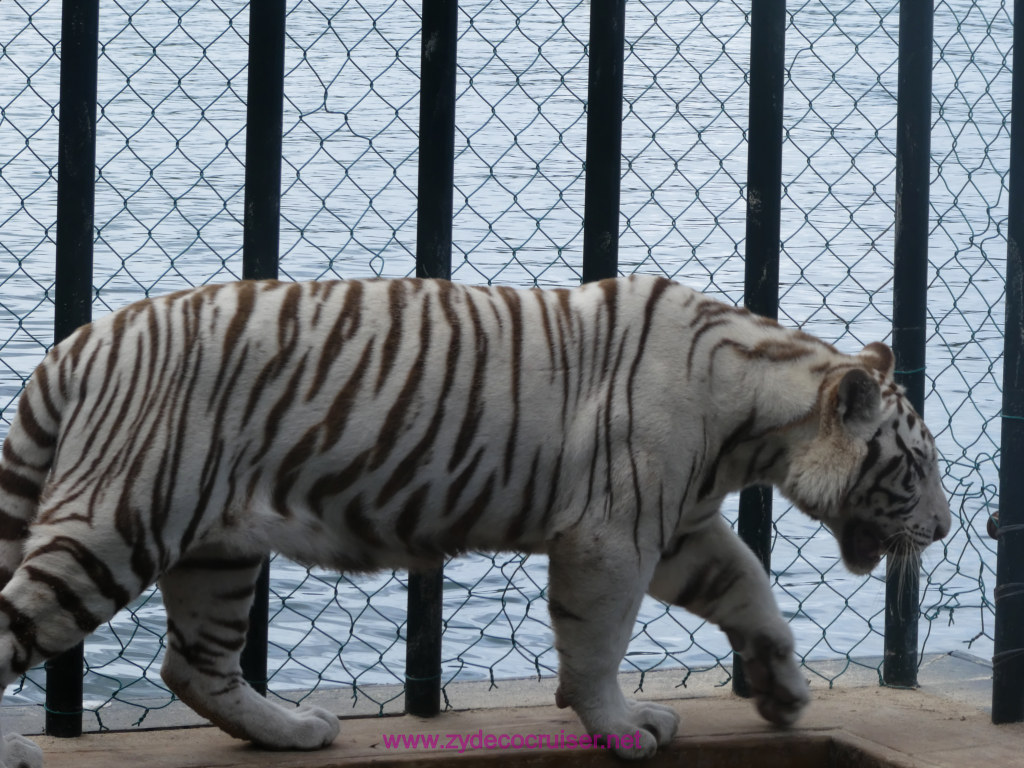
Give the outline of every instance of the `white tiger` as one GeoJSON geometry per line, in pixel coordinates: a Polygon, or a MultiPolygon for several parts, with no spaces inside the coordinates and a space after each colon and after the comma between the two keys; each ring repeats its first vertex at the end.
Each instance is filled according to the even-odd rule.
{"type": "MultiPolygon", "coordinates": [[[[161,587],[168,617],[168,647],[161,674],[177,696],[232,735],[272,748],[313,749],[328,745],[339,732],[338,718],[317,707],[284,708],[257,695],[243,681],[239,666],[254,580],[270,549],[304,563],[351,571],[432,565],[465,549],[542,551],[550,555],[550,610],[560,659],[558,704],[572,706],[589,733],[641,733],[638,746],[616,750],[624,757],[650,756],[675,734],[679,717],[669,706],[626,701],[615,680],[644,593],[684,607],[721,626],[745,661],[760,713],[775,724],[792,724],[808,700],[789,629],[775,605],[763,569],[718,513],[724,495],[755,483],[769,483],[834,532],[849,569],[866,574],[885,553],[917,552],[946,534],[951,523],[932,438],[892,379],[893,353],[877,342],[855,356],[664,279],[632,276],[560,291],[465,287],[441,281],[245,282],[204,287],[133,304],[81,329],[49,352],[26,387],[3,448],[0,483],[0,684],[6,686],[31,666],[74,645],[156,581],[161,587]]],[[[22,736],[7,735],[0,766],[35,768],[43,763],[38,748],[22,736]]]]}

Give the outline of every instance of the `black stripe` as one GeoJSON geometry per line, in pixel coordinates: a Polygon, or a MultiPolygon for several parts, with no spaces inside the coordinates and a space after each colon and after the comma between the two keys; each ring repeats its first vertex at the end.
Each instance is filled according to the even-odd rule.
{"type": "Polygon", "coordinates": [[[698,493],[698,502],[704,499],[713,491],[717,476],[718,468],[723,458],[727,456],[741,444],[754,438],[754,428],[757,418],[757,412],[755,407],[750,413],[745,420],[730,433],[721,444],[719,451],[705,475],[698,493]]]}
{"type": "Polygon", "coordinates": [[[339,313],[330,330],[323,336],[324,340],[320,356],[317,362],[314,378],[305,398],[308,402],[317,394],[328,377],[331,367],[343,349],[344,343],[354,337],[361,325],[362,311],[363,284],[359,281],[351,281],[345,284],[345,296],[339,313]]]}
{"type": "Polygon", "coordinates": [[[360,539],[366,545],[376,548],[380,548],[384,546],[383,542],[370,519],[364,514],[362,497],[358,495],[350,500],[343,514],[346,526],[349,532],[360,539]]]}
{"type": "Polygon", "coordinates": [[[414,536],[418,525],[421,512],[430,489],[430,483],[424,483],[411,493],[405,503],[396,521],[395,531],[398,536],[407,547],[414,536]]]}
{"type": "Polygon", "coordinates": [[[549,598],[548,602],[549,612],[553,620],[564,620],[583,621],[584,618],[573,612],[563,603],[553,598],[549,598]]]}
{"type": "Polygon", "coordinates": [[[0,465],[0,489],[9,494],[20,497],[33,502],[38,500],[41,490],[40,486],[34,481],[4,467],[0,465]]]}
{"type": "Polygon", "coordinates": [[[212,597],[217,601],[224,602],[248,602],[252,597],[256,590],[256,583],[252,582],[236,589],[223,592],[218,592],[212,593],[212,597]]]}
{"type": "Polygon", "coordinates": [[[722,598],[736,587],[743,580],[743,573],[733,562],[710,559],[700,564],[697,572],[691,572],[688,579],[672,602],[705,617],[722,598]]]}
{"type": "MultiPolygon", "coordinates": [[[[199,480],[199,496],[179,545],[179,551],[183,552],[187,550],[193,541],[203,518],[210,505],[214,490],[221,473],[221,463],[224,452],[224,441],[217,436],[207,453],[199,480]]],[[[275,502],[278,501],[275,495],[275,502]]]]}
{"type": "Polygon", "coordinates": [[[271,408],[264,421],[264,427],[263,444],[251,460],[251,465],[254,466],[265,457],[275,442],[282,424],[286,423],[287,414],[297,400],[297,392],[308,361],[310,352],[307,350],[298,361],[283,391],[271,408]]]}
{"type": "Polygon", "coordinates": [[[442,516],[446,516],[452,514],[456,511],[459,500],[475,473],[485,450],[483,446],[477,450],[472,459],[469,463],[449,485],[444,509],[442,511],[442,516]]]}
{"type": "Polygon", "coordinates": [[[536,303],[539,309],[541,317],[541,322],[548,351],[549,357],[549,363],[551,370],[550,381],[553,381],[558,367],[558,361],[556,357],[556,346],[544,292],[537,290],[533,290],[529,295],[536,303]]]}
{"type": "Polygon", "coordinates": [[[370,458],[369,469],[376,470],[386,461],[399,441],[407,414],[414,400],[423,378],[426,366],[426,362],[430,347],[432,327],[429,303],[424,300],[420,325],[419,351],[415,360],[409,368],[402,388],[386,416],[370,458]]]}
{"type": "Polygon", "coordinates": [[[25,653],[19,653],[17,648],[12,649],[13,658],[9,661],[12,670],[17,674],[23,674],[30,665],[32,653],[37,647],[35,622],[26,614],[13,605],[7,597],[0,593],[0,612],[8,618],[8,627],[20,646],[24,649],[25,653]]]}
{"type": "Polygon", "coordinates": [[[0,541],[19,541],[23,540],[28,536],[29,528],[27,521],[4,512],[0,511],[0,541]]]}
{"type": "MultiPolygon", "coordinates": [[[[237,283],[235,293],[237,306],[223,335],[221,358],[223,362],[229,361],[243,336],[254,311],[256,292],[256,284],[251,281],[242,281],[237,283]]],[[[222,364],[218,370],[218,374],[211,392],[211,403],[221,389],[224,374],[229,366],[222,364]]]]}
{"type": "Polygon", "coordinates": [[[35,415],[30,396],[27,394],[20,399],[17,414],[19,425],[26,435],[38,446],[45,449],[50,449],[55,445],[56,435],[49,432],[40,425],[35,415]]]}
{"type": "Polygon", "coordinates": [[[341,438],[370,364],[374,348],[375,338],[371,337],[364,347],[359,360],[344,384],[338,392],[327,411],[324,421],[323,443],[320,449],[323,453],[334,446],[341,438]]]}
{"type": "MultiPolygon", "coordinates": [[[[563,424],[568,417],[569,411],[569,398],[571,381],[568,348],[566,341],[566,322],[564,318],[564,312],[556,313],[556,325],[558,332],[557,348],[559,353],[562,373],[562,414],[563,424]]],[[[563,296],[569,292],[563,289],[557,293],[560,302],[563,296]]]]}
{"type": "Polygon", "coordinates": [[[520,402],[524,328],[521,303],[518,292],[506,287],[500,287],[497,292],[509,309],[511,322],[512,345],[511,360],[512,367],[511,376],[511,423],[505,449],[503,482],[508,485],[511,475],[517,446],[521,405],[520,402]]]}
{"type": "Polygon", "coordinates": [[[400,461],[382,488],[376,502],[378,507],[384,506],[394,495],[414,480],[418,469],[430,452],[444,424],[447,403],[453,384],[461,350],[461,336],[459,328],[459,320],[451,305],[451,284],[447,282],[439,282],[437,295],[445,317],[451,330],[444,370],[445,374],[440,392],[436,396],[436,406],[430,422],[423,436],[400,461]]]}
{"type": "Polygon", "coordinates": [[[483,397],[483,390],[487,367],[489,343],[486,330],[482,325],[478,310],[471,295],[467,295],[467,307],[473,333],[473,341],[475,354],[472,377],[466,400],[466,408],[448,465],[448,471],[452,473],[467,455],[484,412],[483,397]]]}
{"type": "Polygon", "coordinates": [[[92,581],[102,596],[112,601],[118,610],[126,605],[131,598],[127,590],[117,582],[107,564],[82,543],[67,536],[57,536],[48,543],[37,548],[27,555],[24,560],[25,564],[43,555],[63,553],[71,557],[92,581]]]}
{"type": "Polygon", "coordinates": [[[198,634],[198,641],[210,646],[217,646],[230,654],[242,649],[246,644],[245,629],[239,634],[234,634],[229,638],[222,638],[208,631],[200,630],[198,634]]]}
{"type": "MultiPolygon", "coordinates": [[[[279,376],[287,370],[291,370],[291,359],[297,350],[300,333],[298,325],[299,318],[297,307],[301,292],[301,287],[298,283],[289,285],[278,313],[277,324],[277,336],[278,348],[274,355],[269,359],[251,383],[250,395],[241,420],[244,424],[252,418],[258,403],[264,392],[270,390],[279,376]]],[[[308,358],[308,350],[303,359],[308,358]]]]}
{"type": "MultiPolygon", "coordinates": [[[[179,478],[186,448],[192,450],[188,435],[189,411],[196,402],[195,394],[203,367],[205,347],[197,340],[183,347],[185,354],[182,367],[189,375],[184,391],[177,386],[167,412],[167,420],[162,433],[164,444],[156,480],[150,484],[152,489],[149,516],[159,563],[164,564],[170,560],[163,534],[166,523],[172,516],[175,491],[179,486],[197,481],[194,477],[179,478]]],[[[209,480],[200,497],[184,536],[181,552],[189,545],[198,528],[200,519],[209,501],[215,480],[209,480]]],[[[203,292],[197,292],[190,305],[194,312],[198,314],[203,292]]],[[[219,457],[208,452],[204,469],[208,468],[211,462],[219,463],[219,457]]],[[[214,478],[217,470],[216,465],[208,470],[214,478]]],[[[202,446],[194,446],[197,451],[202,446]]]]}
{"type": "Polygon", "coordinates": [[[503,539],[510,544],[515,544],[521,537],[534,507],[534,498],[537,477],[541,455],[543,448],[538,448],[535,452],[528,479],[523,492],[520,509],[508,526],[503,539]]]}
{"type": "MultiPolygon", "coordinates": [[[[581,514],[585,512],[589,507],[594,494],[594,486],[597,481],[597,467],[600,459],[601,437],[601,413],[595,414],[595,422],[593,433],[594,437],[591,449],[590,464],[587,495],[582,509],[581,514]]],[[[610,477],[610,471],[605,474],[606,485],[610,477]]]]}
{"type": "Polygon", "coordinates": [[[714,328],[727,324],[727,319],[718,319],[706,323],[699,328],[692,336],[690,342],[690,348],[687,357],[687,376],[692,378],[694,361],[696,350],[702,336],[714,328]]]}
{"type": "Polygon", "coordinates": [[[471,504],[468,509],[453,525],[449,532],[449,540],[452,544],[455,551],[461,551],[464,547],[472,529],[489,506],[495,483],[496,476],[492,473],[488,478],[483,488],[471,504]]]}
{"type": "Polygon", "coordinates": [[[540,526],[543,532],[547,531],[551,515],[555,508],[559,487],[558,483],[561,476],[561,468],[564,452],[564,442],[563,442],[551,473],[551,477],[547,500],[540,526]]]}
{"type": "Polygon", "coordinates": [[[78,628],[86,633],[91,633],[102,621],[88,610],[79,596],[65,581],[53,574],[31,565],[25,565],[21,568],[31,580],[44,584],[52,590],[59,606],[72,615],[78,628]]]}
{"type": "Polygon", "coordinates": [[[37,382],[39,392],[49,416],[52,421],[59,422],[61,417],[60,410],[53,401],[51,397],[50,390],[51,385],[49,379],[48,366],[45,361],[35,371],[34,376],[37,382]]]}
{"type": "Polygon", "coordinates": [[[315,481],[307,495],[307,502],[316,515],[322,518],[324,514],[324,498],[339,494],[348,488],[363,473],[369,456],[370,448],[358,455],[344,468],[338,472],[322,476],[315,481]]]}
{"type": "Polygon", "coordinates": [[[390,373],[401,346],[403,331],[403,322],[407,300],[404,289],[408,281],[395,280],[388,284],[388,307],[390,311],[391,323],[389,329],[382,346],[382,353],[381,364],[375,389],[375,393],[379,394],[385,383],[390,373]]]}

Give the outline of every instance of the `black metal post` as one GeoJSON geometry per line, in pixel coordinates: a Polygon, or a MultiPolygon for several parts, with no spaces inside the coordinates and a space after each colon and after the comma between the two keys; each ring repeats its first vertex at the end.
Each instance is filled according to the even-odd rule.
{"type": "MultiPolygon", "coordinates": [[[[782,176],[783,108],[785,73],[784,65],[786,10],[786,0],[757,0],[751,7],[751,48],[749,94],[746,233],[745,242],[745,280],[744,301],[746,308],[758,314],[775,319],[778,314],[782,176]]],[[[770,487],[756,486],[741,492],[738,517],[738,533],[760,559],[766,571],[770,573],[772,520],[772,493],[770,487]]],[[[740,655],[733,654],[733,691],[739,695],[748,697],[751,693],[740,655]]]]}
{"type": "Polygon", "coordinates": [[[286,22],[286,0],[260,0],[249,5],[249,34],[243,248],[243,279],[274,279],[278,278],[279,233],[284,82],[284,57],[286,22]]]}
{"type": "MultiPolygon", "coordinates": [[[[928,250],[933,5],[931,0],[902,0],[900,8],[898,75],[894,267],[893,308],[893,344],[897,381],[905,387],[910,402],[922,415],[924,402],[928,250]]],[[[919,576],[916,570],[901,573],[902,566],[890,558],[887,562],[883,680],[886,685],[914,688],[917,684],[919,597],[919,576]]]]}
{"type": "Polygon", "coordinates": [[[1004,350],[1003,405],[1001,440],[998,552],[995,597],[992,721],[997,724],[1024,721],[1024,479],[1019,468],[1024,465],[1024,319],[1024,74],[1020,71],[1024,60],[1024,0],[1014,0],[1014,66],[1012,78],[1011,113],[1012,127],[1010,155],[1004,350]]]}
{"type": "MultiPolygon", "coordinates": [[[[243,243],[243,279],[274,279],[278,278],[280,204],[286,14],[286,0],[261,0],[249,4],[249,35],[243,243]]],[[[243,675],[253,688],[265,696],[267,689],[267,657],[269,606],[269,560],[261,569],[249,618],[249,628],[241,659],[243,675]]]]}
{"type": "Polygon", "coordinates": [[[455,101],[457,46],[457,20],[458,4],[456,0],[423,0],[422,21],[420,92],[416,274],[419,278],[451,278],[454,171],[455,101]]]}
{"type": "Polygon", "coordinates": [[[591,0],[588,85],[583,263],[583,283],[613,277],[617,274],[620,207],[622,114],[625,29],[625,0],[591,0]]]}
{"type": "MultiPolygon", "coordinates": [[[[56,343],[67,337],[77,328],[91,321],[94,228],[95,158],[99,0],[63,0],[60,69],[60,117],[59,124],[54,337],[56,343]]],[[[78,737],[82,732],[84,645],[80,644],[46,663],[46,733],[58,737],[78,737]]]]}
{"type": "Polygon", "coordinates": [[[440,712],[442,635],[443,621],[442,615],[443,597],[443,565],[428,570],[412,571],[408,574],[405,703],[406,713],[422,717],[434,717],[440,712]]]}
{"type": "MultiPolygon", "coordinates": [[[[458,0],[423,0],[421,50],[416,275],[421,278],[451,279],[454,173],[455,100],[458,0]]],[[[443,566],[409,573],[407,604],[406,682],[405,699],[407,713],[431,718],[440,712],[442,633],[443,566]]]]}
{"type": "Polygon", "coordinates": [[[244,678],[254,690],[266,697],[267,691],[268,665],[267,656],[269,633],[269,612],[270,566],[268,557],[264,561],[257,579],[253,602],[249,614],[249,625],[244,646],[240,658],[240,664],[244,678]]]}

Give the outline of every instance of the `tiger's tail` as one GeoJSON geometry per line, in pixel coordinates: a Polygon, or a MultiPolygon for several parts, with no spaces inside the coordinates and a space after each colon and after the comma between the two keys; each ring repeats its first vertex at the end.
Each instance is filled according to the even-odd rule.
{"type": "Polygon", "coordinates": [[[32,523],[36,518],[41,495],[55,455],[60,422],[59,398],[51,384],[47,361],[43,362],[30,379],[21,397],[13,420],[0,452],[0,588],[6,585],[23,559],[25,544],[32,523]]]}

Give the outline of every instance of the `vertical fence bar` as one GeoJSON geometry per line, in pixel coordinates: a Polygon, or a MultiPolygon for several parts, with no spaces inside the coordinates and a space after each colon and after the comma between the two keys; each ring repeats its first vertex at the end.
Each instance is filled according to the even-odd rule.
{"type": "MultiPolygon", "coordinates": [[[[454,176],[455,92],[458,0],[423,0],[422,13],[418,181],[416,276],[422,278],[451,279],[454,176]]],[[[405,703],[407,713],[423,717],[436,716],[440,710],[442,634],[443,565],[428,570],[410,571],[408,581],[405,703]]]]}
{"type": "Polygon", "coordinates": [[[1024,463],[1024,291],[1024,72],[1024,0],[1014,0],[1014,66],[1012,76],[1009,193],[1005,314],[1003,392],[1001,432],[998,552],[995,597],[992,721],[998,724],[1024,721],[1024,478],[1020,470],[1024,463]]]}
{"type": "MultiPolygon", "coordinates": [[[[54,338],[55,344],[70,335],[76,328],[91,321],[94,213],[95,148],[99,1],[63,0],[59,91],[60,105],[58,164],[54,338]]],[[[46,663],[46,733],[58,737],[78,737],[82,732],[84,644],[78,645],[46,663]]]]}
{"type": "MultiPolygon", "coordinates": [[[[928,249],[932,47],[933,0],[901,0],[899,27],[893,314],[893,344],[897,381],[905,387],[909,401],[923,416],[924,406],[928,249]]],[[[883,682],[887,685],[911,687],[917,686],[919,597],[919,575],[915,569],[901,573],[901,566],[890,557],[887,561],[883,682]]]]}
{"type": "MultiPolygon", "coordinates": [[[[784,64],[786,8],[785,0],[757,0],[752,6],[748,133],[747,195],[744,305],[753,312],[775,319],[778,313],[782,178],[783,107],[785,80],[784,64]]],[[[743,491],[740,496],[738,532],[770,573],[772,514],[772,493],[770,487],[756,486],[743,491]]],[[[740,656],[733,654],[733,691],[739,695],[748,697],[751,693],[740,656]]]]}
{"type": "Polygon", "coordinates": [[[422,20],[420,92],[416,271],[418,278],[451,278],[454,169],[455,97],[457,51],[457,0],[423,0],[422,20]]]}
{"type": "Polygon", "coordinates": [[[617,276],[620,205],[621,155],[624,52],[625,0],[591,0],[590,13],[589,73],[588,78],[584,232],[582,282],[587,282],[617,276]]]}
{"type": "MultiPolygon", "coordinates": [[[[261,0],[249,3],[249,34],[246,145],[243,238],[243,279],[274,279],[278,278],[280,204],[286,13],[286,0],[261,0]]],[[[243,675],[253,688],[265,696],[267,689],[267,660],[269,605],[269,560],[264,562],[256,586],[254,601],[250,611],[248,632],[241,659],[243,675]]]]}
{"type": "Polygon", "coordinates": [[[286,20],[286,0],[261,0],[249,4],[249,34],[246,145],[243,238],[243,279],[276,279],[278,275],[284,82],[284,59],[286,20]]]}

